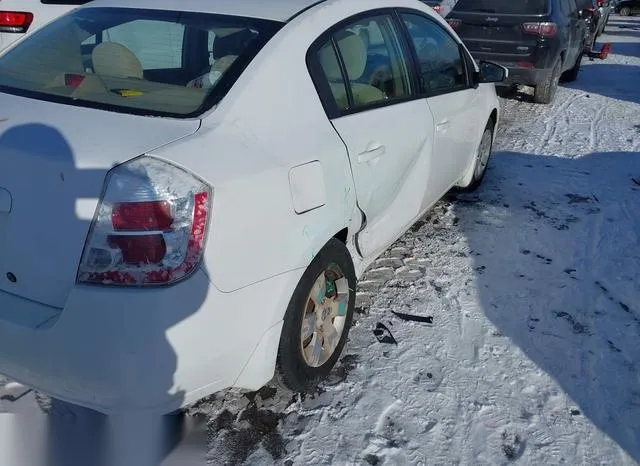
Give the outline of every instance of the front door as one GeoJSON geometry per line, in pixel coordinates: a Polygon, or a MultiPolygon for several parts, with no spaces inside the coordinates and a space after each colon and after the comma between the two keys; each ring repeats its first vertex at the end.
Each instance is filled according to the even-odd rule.
{"type": "Polygon", "coordinates": [[[480,124],[484,125],[487,122],[480,122],[476,113],[478,93],[471,85],[470,75],[467,71],[467,62],[461,52],[459,44],[443,27],[431,19],[418,13],[401,13],[401,17],[411,38],[419,66],[419,73],[428,104],[433,115],[435,127],[434,135],[433,158],[428,182],[429,187],[423,204],[429,205],[439,198],[454,184],[461,178],[475,153],[480,124]]]}

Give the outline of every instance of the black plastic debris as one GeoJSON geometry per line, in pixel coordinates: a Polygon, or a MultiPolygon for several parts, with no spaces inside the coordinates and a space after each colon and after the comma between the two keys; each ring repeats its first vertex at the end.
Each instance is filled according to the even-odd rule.
{"type": "Polygon", "coordinates": [[[422,323],[433,324],[433,316],[425,316],[415,315],[397,312],[395,311],[391,311],[393,314],[403,320],[408,321],[420,322],[422,323]]]}
{"type": "Polygon", "coordinates": [[[383,323],[378,322],[375,329],[372,331],[380,343],[391,344],[395,344],[397,347],[398,343],[388,328],[383,323]]]}

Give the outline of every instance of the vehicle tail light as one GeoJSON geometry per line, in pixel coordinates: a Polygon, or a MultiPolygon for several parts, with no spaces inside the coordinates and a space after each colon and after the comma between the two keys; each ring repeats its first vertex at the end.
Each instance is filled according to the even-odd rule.
{"type": "Polygon", "coordinates": [[[212,190],[208,185],[190,173],[167,162],[148,156],[141,156],[133,160],[117,166],[108,173],[105,183],[105,189],[89,232],[78,271],[78,283],[135,286],[172,284],[186,278],[197,269],[201,261],[208,227],[212,190]]]}
{"type": "Polygon", "coordinates": [[[516,62],[516,66],[519,68],[525,69],[529,69],[529,70],[534,68],[534,66],[532,63],[528,62],[516,62]]]}
{"type": "Polygon", "coordinates": [[[33,21],[33,14],[29,12],[0,11],[0,32],[7,33],[26,33],[33,21]]]}
{"type": "Polygon", "coordinates": [[[557,33],[557,27],[556,23],[550,22],[534,22],[532,23],[526,23],[522,24],[522,29],[524,33],[537,35],[544,38],[548,38],[555,37],[557,33]]]}
{"type": "Polygon", "coordinates": [[[463,22],[459,19],[449,18],[451,19],[447,19],[448,24],[452,27],[451,28],[455,30],[459,28],[462,23],[463,22]]]}

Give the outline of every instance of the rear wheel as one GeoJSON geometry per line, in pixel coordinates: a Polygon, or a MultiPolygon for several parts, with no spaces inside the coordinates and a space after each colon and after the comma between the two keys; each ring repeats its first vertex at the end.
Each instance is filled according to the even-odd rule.
{"type": "Polygon", "coordinates": [[[572,82],[577,80],[582,61],[584,54],[580,53],[578,57],[574,66],[569,70],[568,70],[562,74],[562,80],[565,82],[572,82]]]}
{"type": "Polygon", "coordinates": [[[485,129],[478,147],[475,161],[473,177],[471,183],[467,186],[459,189],[460,191],[467,192],[475,191],[482,183],[484,179],[490,156],[491,156],[493,139],[493,134],[495,123],[492,118],[490,119],[485,129]]]}
{"type": "Polygon", "coordinates": [[[547,104],[551,103],[556,93],[558,87],[561,74],[562,61],[559,57],[552,71],[544,82],[535,87],[534,94],[534,103],[547,104]]]}
{"type": "Polygon", "coordinates": [[[285,315],[276,364],[276,380],[281,386],[297,392],[305,392],[330,373],[341,353],[346,342],[352,321],[355,304],[356,274],[349,252],[342,242],[334,238],[329,241],[315,257],[303,275],[294,292],[285,315]]]}
{"type": "Polygon", "coordinates": [[[620,15],[623,16],[630,16],[631,12],[631,11],[630,7],[624,7],[620,9],[620,15]]]}

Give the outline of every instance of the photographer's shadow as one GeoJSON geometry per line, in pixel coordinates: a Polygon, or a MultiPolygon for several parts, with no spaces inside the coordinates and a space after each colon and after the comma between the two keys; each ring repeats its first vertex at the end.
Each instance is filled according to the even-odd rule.
{"type": "MultiPolygon", "coordinates": [[[[162,406],[181,406],[186,393],[173,385],[179,358],[167,336],[167,331],[199,310],[207,294],[209,281],[201,271],[196,271],[188,289],[189,293],[173,304],[173,313],[153,311],[154,299],[146,300],[145,295],[156,291],[141,288],[96,286],[97,295],[109,293],[122,293],[131,304],[131,309],[114,311],[125,316],[121,322],[100,317],[107,309],[86,309],[86,316],[74,316],[73,329],[80,333],[68,337],[82,341],[83,350],[89,354],[114,348],[114,360],[104,372],[113,377],[115,372],[131,386],[135,386],[134,393],[122,394],[132,409],[120,414],[108,416],[89,409],[53,399],[49,411],[47,463],[56,466],[98,466],[116,464],[120,466],[148,466],[160,464],[180,441],[183,422],[179,410],[166,417],[155,411],[153,405],[162,399],[162,406]],[[81,333],[86,326],[86,336],[81,333]]],[[[91,134],[68,138],[56,127],[33,123],[7,128],[0,136],[0,157],[7,172],[0,180],[14,196],[14,222],[25,227],[20,239],[20,245],[29,244],[33,247],[29,251],[13,250],[13,257],[22,257],[21,271],[38,266],[32,274],[41,280],[32,285],[31,294],[41,301],[48,298],[65,308],[65,298],[72,294],[79,262],[92,221],[87,204],[100,198],[106,174],[110,168],[91,169],[91,151],[100,150],[100,141],[92,141],[91,134]],[[30,225],[22,225],[27,211],[34,219],[30,225]]],[[[52,330],[65,318],[63,308],[59,320],[50,324],[52,330]]],[[[60,384],[64,384],[64,375],[58,374],[60,384]]],[[[103,130],[95,128],[96,136],[103,130]]],[[[120,161],[113,160],[111,167],[120,161]]]]}
{"type": "MultiPolygon", "coordinates": [[[[544,425],[544,420],[554,417],[564,419],[581,414],[622,448],[636,461],[640,461],[640,373],[638,369],[640,325],[640,246],[638,238],[640,225],[640,153],[611,152],[590,154],[577,158],[503,152],[495,154],[483,188],[474,195],[461,195],[455,208],[461,230],[473,252],[476,287],[484,314],[497,329],[495,338],[506,338],[520,349],[533,364],[551,378],[579,409],[560,413],[544,390],[526,395],[526,410],[542,420],[540,425],[553,439],[554,425],[544,425]]],[[[594,458],[574,457],[572,463],[581,464],[594,458]]],[[[518,383],[531,384],[527,377],[514,377],[518,383]]],[[[589,426],[588,433],[597,430],[589,426]]]]}

